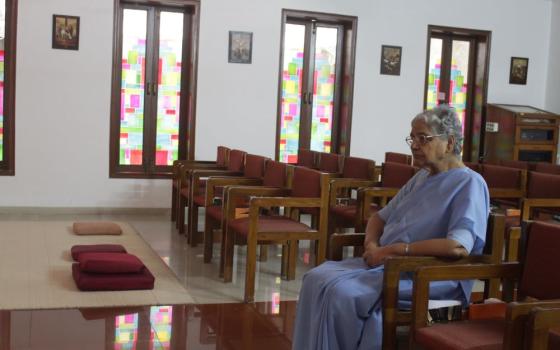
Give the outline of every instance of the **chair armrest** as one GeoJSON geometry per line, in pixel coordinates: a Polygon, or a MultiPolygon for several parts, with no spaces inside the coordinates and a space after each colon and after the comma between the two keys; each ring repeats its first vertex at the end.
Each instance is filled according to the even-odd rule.
{"type": "Polygon", "coordinates": [[[516,188],[489,188],[489,194],[491,199],[500,198],[520,198],[524,197],[525,193],[524,189],[516,188]]]}
{"type": "Polygon", "coordinates": [[[527,349],[548,349],[548,337],[550,328],[557,327],[560,323],[560,310],[559,306],[551,307],[542,307],[533,307],[529,315],[529,319],[527,323],[525,334],[526,339],[525,343],[527,349]]]}
{"type": "Polygon", "coordinates": [[[225,206],[226,210],[226,220],[231,220],[234,218],[236,205],[241,199],[253,196],[286,196],[290,194],[291,190],[289,189],[272,187],[252,186],[227,186],[224,190],[224,198],[223,202],[225,206]]]}
{"type": "Polygon", "coordinates": [[[261,179],[241,177],[225,177],[213,176],[209,177],[206,186],[206,193],[205,202],[208,207],[213,202],[215,195],[215,191],[216,187],[222,187],[234,185],[252,185],[257,186],[263,183],[261,179]]]}
{"type": "Polygon", "coordinates": [[[329,205],[333,207],[336,203],[336,198],[338,190],[343,189],[348,189],[365,187],[374,186],[376,181],[359,179],[347,178],[335,178],[330,180],[330,190],[329,205]]]}
{"type": "Polygon", "coordinates": [[[365,237],[365,233],[353,233],[345,234],[335,233],[330,236],[329,249],[329,258],[332,260],[342,260],[342,251],[343,247],[348,246],[363,246],[365,237]]]}
{"type": "Polygon", "coordinates": [[[530,216],[531,208],[536,207],[560,207],[560,199],[556,198],[524,198],[522,201],[522,220],[529,220],[530,216]]]}
{"type": "Polygon", "coordinates": [[[294,197],[252,197],[250,200],[250,204],[251,212],[254,208],[257,209],[263,207],[312,207],[321,207],[322,203],[320,198],[294,197]]]}
{"type": "MultiPolygon", "coordinates": [[[[429,291],[429,283],[433,281],[458,280],[499,278],[512,280],[520,277],[521,265],[515,262],[514,263],[494,264],[482,264],[460,265],[455,264],[451,265],[439,266],[421,267],[416,270],[414,279],[413,296],[413,321],[412,323],[413,329],[421,328],[427,324],[427,314],[429,291]]],[[[414,336],[414,330],[411,335],[414,336]]]]}

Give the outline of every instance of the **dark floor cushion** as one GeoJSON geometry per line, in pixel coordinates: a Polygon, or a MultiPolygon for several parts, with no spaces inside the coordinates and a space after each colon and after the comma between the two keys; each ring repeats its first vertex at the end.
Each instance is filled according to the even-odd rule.
{"type": "Polygon", "coordinates": [[[76,261],[78,261],[79,255],[83,253],[94,252],[104,252],[123,253],[127,253],[126,249],[122,245],[114,244],[96,244],[92,245],[75,245],[71,247],[71,252],[72,258],[76,261]]]}
{"type": "Polygon", "coordinates": [[[145,266],[140,273],[116,274],[106,274],[90,273],[81,271],[77,262],[72,265],[72,274],[75,282],[78,288],[83,291],[112,291],[135,290],[144,290],[153,289],[155,280],[154,276],[151,273],[145,266]]]}
{"type": "Polygon", "coordinates": [[[88,253],[83,253],[79,255],[78,259],[80,270],[84,272],[103,273],[140,273],[144,267],[143,263],[139,258],[134,255],[125,253],[101,252],[90,252],[88,253]]]}

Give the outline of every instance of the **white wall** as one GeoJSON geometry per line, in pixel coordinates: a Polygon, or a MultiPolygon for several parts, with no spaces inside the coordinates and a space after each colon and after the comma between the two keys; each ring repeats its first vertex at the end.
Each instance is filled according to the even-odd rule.
{"type": "MultiPolygon", "coordinates": [[[[196,144],[196,158],[214,158],[216,145],[222,144],[273,157],[275,136],[281,9],[298,9],[358,16],[358,32],[351,154],[381,160],[385,151],[408,151],[403,140],[408,132],[410,117],[422,109],[427,24],[492,30],[489,101],[545,106],[547,67],[549,55],[552,4],[545,0],[472,0],[468,2],[456,0],[394,1],[368,0],[275,0],[202,0],[199,54],[196,144]],[[253,63],[249,65],[227,63],[228,30],[253,31],[253,63]],[[381,44],[403,46],[401,76],[383,76],[378,73],[381,44]],[[524,86],[508,84],[510,56],[530,57],[528,83],[524,86]]],[[[170,180],[142,180],[108,179],[109,120],[113,0],[19,0],[16,109],[16,177],[0,177],[0,206],[101,207],[168,207],[170,180]],[[81,16],[80,51],[51,50],[52,13],[81,16]]],[[[553,21],[552,28],[558,28],[558,21],[553,21]]]]}
{"type": "Polygon", "coordinates": [[[552,112],[560,114],[560,60],[558,59],[560,56],[560,40],[558,36],[560,32],[560,1],[556,0],[552,2],[551,28],[549,32],[557,34],[550,42],[549,57],[549,65],[546,89],[546,109],[552,112]]]}

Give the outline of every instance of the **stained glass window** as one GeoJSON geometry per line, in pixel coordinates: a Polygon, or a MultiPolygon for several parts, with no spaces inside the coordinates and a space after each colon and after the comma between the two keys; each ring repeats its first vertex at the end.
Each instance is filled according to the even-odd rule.
{"type": "Polygon", "coordinates": [[[172,165],[174,160],[178,159],[179,127],[179,106],[181,87],[181,69],[182,49],[183,13],[167,12],[162,12],[160,23],[159,51],[158,74],[157,126],[156,137],[156,165],[172,165]]]}
{"type": "Polygon", "coordinates": [[[463,131],[464,131],[467,98],[468,78],[468,72],[470,49],[470,43],[467,41],[463,41],[453,40],[452,45],[452,49],[450,82],[449,105],[454,107],[462,123],[463,131]]]}
{"type": "Polygon", "coordinates": [[[145,78],[147,19],[147,11],[139,10],[125,9],[123,17],[122,63],[121,88],[120,129],[120,144],[119,165],[142,165],[144,119],[144,90],[145,78]]]}
{"type": "Polygon", "coordinates": [[[300,119],[301,107],[302,76],[304,55],[305,25],[286,24],[285,28],[284,45],[284,58],[282,74],[281,124],[279,151],[279,161],[289,163],[297,163],[297,154],[299,146],[300,119]]]}
{"type": "Polygon", "coordinates": [[[313,100],[313,106],[311,124],[311,138],[310,149],[315,151],[324,152],[330,152],[331,148],[331,135],[333,116],[335,74],[338,30],[336,28],[318,27],[316,33],[315,62],[314,77],[313,100]]]}
{"type": "Polygon", "coordinates": [[[438,38],[431,38],[430,43],[430,53],[429,64],[427,89],[426,102],[426,108],[431,109],[435,107],[438,103],[438,94],[440,86],[441,67],[442,59],[442,44],[443,40],[438,38]]]}

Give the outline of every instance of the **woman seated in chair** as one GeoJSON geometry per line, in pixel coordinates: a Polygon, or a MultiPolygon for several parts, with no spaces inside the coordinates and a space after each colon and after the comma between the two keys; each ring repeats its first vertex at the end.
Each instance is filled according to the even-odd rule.
{"type": "MultiPolygon", "coordinates": [[[[382,306],[383,262],[389,256],[430,256],[458,258],[473,254],[481,254],[484,245],[489,208],[489,193],[485,182],[481,176],[464,165],[461,160],[463,136],[460,120],[454,110],[446,105],[419,114],[412,120],[410,136],[405,139],[411,148],[415,164],[422,168],[398,193],[384,208],[370,218],[366,228],[365,251],[363,258],[348,259],[338,262],[327,262],[308,272],[304,277],[299,299],[293,343],[293,349],[380,349],[382,342],[382,306]]],[[[466,303],[470,297],[473,281],[445,281],[431,284],[430,299],[458,299],[466,303]]],[[[408,276],[399,283],[399,307],[410,307],[412,289],[412,276],[408,276]]]]}

